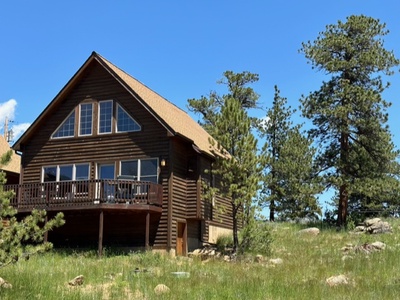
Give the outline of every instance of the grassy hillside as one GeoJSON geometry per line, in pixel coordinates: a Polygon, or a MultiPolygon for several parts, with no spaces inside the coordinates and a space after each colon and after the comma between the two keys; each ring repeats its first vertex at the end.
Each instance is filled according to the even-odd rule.
{"type": "Polygon", "coordinates": [[[165,256],[147,253],[135,253],[127,255],[108,254],[101,259],[97,258],[95,252],[63,253],[54,251],[0,270],[0,276],[14,285],[11,289],[0,288],[0,299],[197,299],[369,299],[400,299],[400,221],[391,219],[389,221],[393,228],[393,233],[377,235],[358,235],[321,228],[318,236],[300,234],[299,230],[304,228],[299,225],[284,223],[270,224],[273,236],[272,255],[259,262],[255,262],[248,258],[232,263],[217,259],[170,258],[165,256]],[[387,244],[386,249],[368,254],[363,252],[352,251],[345,253],[341,249],[347,245],[357,246],[370,243],[377,241],[387,244]],[[333,287],[326,284],[326,279],[336,275],[344,275],[349,283],[333,287]],[[71,286],[67,283],[77,275],[84,275],[84,284],[79,286],[71,286]],[[154,290],[158,284],[164,284],[169,288],[169,292],[159,295],[154,290]],[[178,277],[171,272],[186,272],[188,276],[178,277]],[[269,261],[278,257],[282,262],[276,261],[269,261]]]}

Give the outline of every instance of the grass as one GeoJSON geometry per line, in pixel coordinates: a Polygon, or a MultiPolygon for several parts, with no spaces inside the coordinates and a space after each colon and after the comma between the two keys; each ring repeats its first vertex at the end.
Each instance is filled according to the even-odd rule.
{"type": "Polygon", "coordinates": [[[319,236],[306,236],[298,234],[301,225],[282,223],[271,224],[273,239],[271,257],[265,258],[265,262],[259,263],[252,262],[247,259],[232,264],[218,260],[201,261],[200,259],[176,258],[149,253],[116,254],[110,253],[99,259],[94,251],[80,252],[59,252],[55,251],[23,261],[0,270],[0,276],[13,284],[13,289],[0,289],[0,299],[186,299],[360,299],[398,299],[400,292],[400,221],[391,219],[393,233],[380,235],[355,235],[322,227],[319,236]],[[340,249],[348,244],[358,245],[377,241],[387,243],[387,248],[383,251],[370,254],[352,253],[350,259],[343,260],[344,253],[340,249]],[[327,277],[343,274],[349,278],[350,284],[330,288],[326,283],[327,277]],[[84,275],[85,279],[83,286],[71,287],[67,282],[78,275],[84,275]],[[170,290],[168,294],[157,295],[153,289],[159,284],[165,284],[170,290]],[[170,273],[178,271],[189,272],[190,278],[177,278],[170,273]],[[282,258],[283,264],[274,266],[267,262],[271,258],[282,258]]]}

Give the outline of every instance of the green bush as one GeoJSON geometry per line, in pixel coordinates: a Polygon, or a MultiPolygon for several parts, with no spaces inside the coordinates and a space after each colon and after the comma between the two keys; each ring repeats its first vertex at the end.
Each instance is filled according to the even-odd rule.
{"type": "Polygon", "coordinates": [[[233,245],[233,236],[231,235],[221,235],[217,237],[216,245],[217,251],[221,252],[222,253],[226,253],[227,251],[227,249],[232,249],[233,245]]]}
{"type": "Polygon", "coordinates": [[[270,255],[271,251],[271,245],[273,240],[271,233],[271,229],[268,223],[262,221],[258,221],[245,227],[240,233],[240,252],[243,253],[261,254],[266,255],[270,255]]]}

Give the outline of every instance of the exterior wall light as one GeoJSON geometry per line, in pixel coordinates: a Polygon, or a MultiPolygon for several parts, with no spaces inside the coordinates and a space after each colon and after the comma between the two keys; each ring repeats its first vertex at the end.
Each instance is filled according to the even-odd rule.
{"type": "Polygon", "coordinates": [[[160,165],[161,167],[165,167],[166,165],[166,159],[165,158],[161,158],[160,165]]]}

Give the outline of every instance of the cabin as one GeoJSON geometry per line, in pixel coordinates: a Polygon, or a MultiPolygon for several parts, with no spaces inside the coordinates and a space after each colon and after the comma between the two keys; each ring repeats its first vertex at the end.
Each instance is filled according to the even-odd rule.
{"type": "Polygon", "coordinates": [[[11,202],[21,217],[35,209],[46,209],[49,219],[58,212],[63,212],[66,224],[48,233],[45,237],[57,247],[86,247],[97,246],[100,255],[105,247],[122,247],[130,249],[144,249],[167,252],[178,255],[185,255],[190,251],[216,241],[217,235],[231,233],[232,224],[230,201],[217,195],[211,202],[203,198],[204,184],[215,185],[217,181],[205,170],[210,170],[214,157],[208,133],[184,111],[94,51],[80,68],[12,147],[21,158],[19,184],[6,185],[6,189],[13,190],[15,195],[11,202]]]}
{"type": "MultiPolygon", "coordinates": [[[[4,172],[8,184],[18,184],[19,182],[20,164],[21,161],[20,156],[15,153],[12,153],[11,159],[8,164],[1,166],[0,164],[0,170],[4,172]]],[[[5,131],[5,136],[0,135],[0,155],[2,155],[11,150],[12,150],[8,142],[7,141],[7,131],[5,131]]]]}

